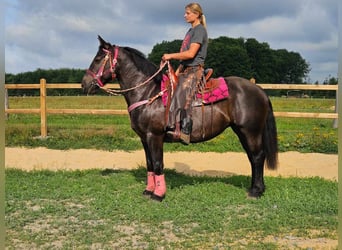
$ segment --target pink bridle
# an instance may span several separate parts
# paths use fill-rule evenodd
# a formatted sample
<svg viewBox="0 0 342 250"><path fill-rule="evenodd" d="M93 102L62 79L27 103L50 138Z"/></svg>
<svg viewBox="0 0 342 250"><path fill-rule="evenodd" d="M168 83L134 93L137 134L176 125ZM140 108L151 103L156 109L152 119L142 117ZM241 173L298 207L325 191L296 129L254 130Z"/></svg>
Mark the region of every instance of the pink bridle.
<svg viewBox="0 0 342 250"><path fill-rule="evenodd" d="M126 89L122 90L114 90L103 88L105 84L102 82L101 77L106 73L108 73L104 70L109 60L110 66L108 70L112 75L112 80L116 79L115 69L117 62L119 47L115 45L113 60L112 57L113 53L109 50L103 48L103 50L106 54L101 66L96 74L88 68L87 73L93 77L93 80L91 84L96 85L108 93L113 95L125 93L138 88L148 83L158 74L159 74L167 64L169 68L171 67L169 61L165 61L161 62L159 70L153 74L153 75L143 82L131 88ZM129 112L142 105L151 103L163 94L167 89L164 89L159 93L155 96L146 100L140 101L129 106L128 109Z"/></svg>
<svg viewBox="0 0 342 250"><path fill-rule="evenodd" d="M114 80L116 78L115 69L117 62L119 47L117 46L115 46L113 60L112 57L112 53L110 50L104 49L103 50L106 54L106 55L102 64L97 73L94 72L89 69L88 68L87 73L91 75L96 81L96 83L99 87L103 87L105 85L104 84L101 79L101 77L107 72L104 72L107 63L109 60L110 66L109 70L112 76L112 80Z"/></svg>

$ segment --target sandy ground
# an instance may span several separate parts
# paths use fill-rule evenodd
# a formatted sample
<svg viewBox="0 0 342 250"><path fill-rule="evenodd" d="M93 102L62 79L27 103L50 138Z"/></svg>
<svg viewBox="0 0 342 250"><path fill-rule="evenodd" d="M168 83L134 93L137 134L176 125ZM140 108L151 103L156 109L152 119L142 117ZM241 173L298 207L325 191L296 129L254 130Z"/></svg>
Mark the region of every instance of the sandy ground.
<svg viewBox="0 0 342 250"><path fill-rule="evenodd" d="M39 170L43 169L56 170L73 170L96 169L132 169L146 165L143 151L126 152L118 151L113 152L83 149L62 151L43 148L28 149L26 148L5 148L5 161L6 167L16 168L26 170ZM191 152L164 153L164 162L165 168L174 169L180 172L193 175L225 176L235 174L250 175L251 173L249 162L245 153L236 153L232 152L222 153L214 153L210 152L206 153ZM286 177L290 176L305 177L317 176L331 180L338 180L338 155L333 155L314 153L303 154L296 152L279 153L279 166L277 170L273 171L266 169L265 176L281 176Z"/></svg>

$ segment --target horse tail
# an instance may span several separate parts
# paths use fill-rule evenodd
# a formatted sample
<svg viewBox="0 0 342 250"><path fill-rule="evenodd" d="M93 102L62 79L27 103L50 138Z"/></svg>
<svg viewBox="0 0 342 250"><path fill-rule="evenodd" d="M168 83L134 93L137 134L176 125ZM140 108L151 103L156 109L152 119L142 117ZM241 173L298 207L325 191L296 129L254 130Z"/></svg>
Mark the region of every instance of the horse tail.
<svg viewBox="0 0 342 250"><path fill-rule="evenodd" d="M265 153L266 159L266 164L268 169L276 170L278 163L278 146L277 131L275 119L271 102L268 99L269 105L269 111L268 111L266 123L263 132L263 148Z"/></svg>

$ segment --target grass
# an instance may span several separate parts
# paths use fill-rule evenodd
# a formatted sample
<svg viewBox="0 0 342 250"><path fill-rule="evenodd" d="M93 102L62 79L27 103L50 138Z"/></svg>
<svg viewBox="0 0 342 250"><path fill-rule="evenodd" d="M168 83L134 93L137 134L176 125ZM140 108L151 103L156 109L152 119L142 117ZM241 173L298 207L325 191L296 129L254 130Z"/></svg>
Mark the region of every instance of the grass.
<svg viewBox="0 0 342 250"><path fill-rule="evenodd" d="M324 99L316 98L318 99L311 98L305 99L307 98L287 98L271 97L271 100L274 107L276 111L301 112L310 112L325 113L329 113L334 112L335 108L335 100L333 99Z"/></svg>
<svg viewBox="0 0 342 250"><path fill-rule="evenodd" d="M95 170L68 172L62 171L39 171L27 172L11 169L6 169L6 217L7 239L6 245L8 249L28 248L51 249L283 249L289 247L300 247L301 239L311 240L312 246L318 243L314 240L321 239L324 245L327 241L336 243L337 235L337 182L328 181L318 178L280 178L266 177L267 189L265 195L257 200L246 198L246 190L250 182L250 177L242 176L222 177L191 177L166 169L168 192L166 199L160 204L142 197L141 193L145 186L145 170L140 168L131 171Z"/></svg>
<svg viewBox="0 0 342 250"><path fill-rule="evenodd" d="M118 116L102 115L48 115L48 132L49 138L45 140L34 139L40 135L40 115L12 114L6 122L6 146L44 147L58 149L83 148L90 148L108 150L114 150L119 149L129 151L142 149L138 136L130 129L130 122L127 115ZM326 119L282 118L276 118L280 151L316 152L337 154L338 141L337 136L337 129L332 129L332 120ZM76 97L48 97L48 108L94 108L125 109L126 105L122 97L94 96L80 96ZM236 136L231 129L227 129L225 132L208 142L187 146L179 144L166 144L165 151L179 151L224 152L229 151L242 152L243 150ZM272 98L273 105L275 111L331 112L335 100L327 99L316 99ZM39 108L39 99L35 97L10 97L10 108Z"/></svg>

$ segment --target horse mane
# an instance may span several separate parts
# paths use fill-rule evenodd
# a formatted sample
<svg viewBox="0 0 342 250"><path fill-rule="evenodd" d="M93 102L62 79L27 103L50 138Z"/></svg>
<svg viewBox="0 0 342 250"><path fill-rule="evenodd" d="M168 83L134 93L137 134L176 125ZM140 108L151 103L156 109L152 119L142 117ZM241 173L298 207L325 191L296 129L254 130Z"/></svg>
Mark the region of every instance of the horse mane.
<svg viewBox="0 0 342 250"><path fill-rule="evenodd" d="M136 49L129 47L123 47L129 54L135 66L147 76L152 76L158 69L156 65L147 59L145 55L143 53ZM157 82L160 83L161 81L161 74L158 74L156 77Z"/></svg>

